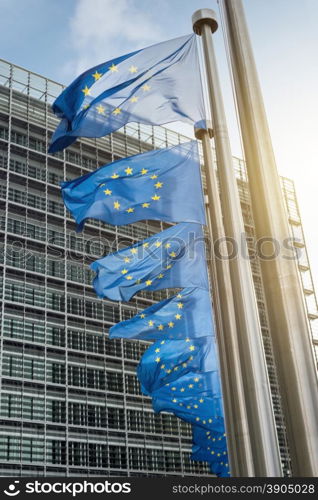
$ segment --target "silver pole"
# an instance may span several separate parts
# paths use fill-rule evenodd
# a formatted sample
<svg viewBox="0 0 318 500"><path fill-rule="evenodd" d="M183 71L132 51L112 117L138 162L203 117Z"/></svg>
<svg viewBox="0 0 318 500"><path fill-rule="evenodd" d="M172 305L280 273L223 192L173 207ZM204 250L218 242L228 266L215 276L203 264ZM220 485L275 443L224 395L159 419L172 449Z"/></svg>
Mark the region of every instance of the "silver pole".
<svg viewBox="0 0 318 500"><path fill-rule="evenodd" d="M287 435L290 448L293 476L318 476L318 397L317 376L313 356L308 323L304 305L296 262L287 258L281 253L274 259L260 261L270 322L270 328L276 361L287 428ZM263 247L270 256L275 249L273 242L279 243L281 250L290 237L289 229L267 121L253 53L241 0L224 0L223 7L226 20L234 80L248 173L257 238L264 238L268 245Z"/></svg>
<svg viewBox="0 0 318 500"><path fill-rule="evenodd" d="M210 269L212 284L213 306L216 323L220 362L228 450L231 476L236 477L254 477L255 475L252 457L242 378L234 304L228 259L216 259L214 251L214 244L225 239L221 207L215 170L213 166L213 162L210 138L212 134L211 127L207 129L195 129L195 136L202 141L207 190L208 194L208 207L210 242Z"/></svg>
<svg viewBox="0 0 318 500"><path fill-rule="evenodd" d="M245 398L248 418L255 475L262 477L278 476L282 475L276 431L264 351L257 305L248 254L240 203L233 165L225 115L213 45L211 33L216 31L217 27L216 14L211 9L203 9L195 12L192 18L194 31L202 37L207 77L216 152L221 193L220 192L224 223L225 233L239 253L230 260L230 269L239 339L239 343Z"/></svg>

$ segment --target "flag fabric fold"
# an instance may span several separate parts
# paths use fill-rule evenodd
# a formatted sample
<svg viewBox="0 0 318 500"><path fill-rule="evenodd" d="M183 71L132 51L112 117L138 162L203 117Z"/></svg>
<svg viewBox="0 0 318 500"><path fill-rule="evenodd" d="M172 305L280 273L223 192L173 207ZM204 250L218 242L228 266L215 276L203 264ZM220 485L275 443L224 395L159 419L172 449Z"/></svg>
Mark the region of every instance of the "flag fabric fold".
<svg viewBox="0 0 318 500"><path fill-rule="evenodd" d="M214 343L214 338L210 336L193 339L187 338L180 340L164 340L155 342L143 355L137 369L138 377L144 393L149 395L161 387L164 387L190 372L218 372L218 364L216 356L216 349ZM197 386L190 383L190 388L193 389Z"/></svg>
<svg viewBox="0 0 318 500"><path fill-rule="evenodd" d="M157 125L177 121L204 126L204 105L195 35L191 34L157 44L108 61L86 71L67 87L56 100L53 105L53 112L62 119L53 136L49 150L50 154L63 149L75 141L77 137L101 137L119 129L128 122L134 122Z"/></svg>
<svg viewBox="0 0 318 500"><path fill-rule="evenodd" d="M174 339L176 340L189 337L194 338L199 338L214 334L214 327L211 314L206 313L211 310L211 300L209 291L205 289L193 288L185 288L171 297L153 305L139 313L131 319L121 322L112 326L109 332L110 338L127 338L145 340L159 340Z"/></svg>
<svg viewBox="0 0 318 500"><path fill-rule="evenodd" d="M97 219L113 225L123 225L146 219L162 220L168 222L193 222L205 224L205 214L202 190L199 158L197 144L195 140L169 148L151 151L145 153L122 159L76 179L62 183L61 191L65 205L76 221L78 230L82 230L86 219L91 218Z"/></svg>
<svg viewBox="0 0 318 500"><path fill-rule="evenodd" d="M91 264L91 268L97 273L93 283L96 292L99 297L106 297L112 300L120 300L127 301L140 290L160 290L166 288L182 288L186 286L202 288L208 290L209 286L205 261L205 246L202 228L199 224L189 223L181 223L165 230L130 247L121 250L96 261Z"/></svg>

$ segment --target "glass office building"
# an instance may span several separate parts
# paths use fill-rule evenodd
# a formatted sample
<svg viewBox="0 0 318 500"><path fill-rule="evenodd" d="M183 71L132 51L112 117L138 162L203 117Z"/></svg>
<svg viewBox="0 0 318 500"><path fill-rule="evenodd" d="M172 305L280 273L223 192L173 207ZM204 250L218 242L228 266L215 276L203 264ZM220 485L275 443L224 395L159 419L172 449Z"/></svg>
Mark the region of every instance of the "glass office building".
<svg viewBox="0 0 318 500"><path fill-rule="evenodd" d="M0 476L65 476L208 475L209 471L205 464L190 461L191 427L169 414L154 415L149 398L141 395L135 373L137 363L148 344L138 341L108 340L107 331L112 324L131 317L142 309L167 296L167 292L141 293L128 304L97 299L91 286L93 274L88 267L91 261L124 245L131 244L163 229L164 225L152 221L121 227L116 227L94 221L87 223L84 233L76 234L75 227L60 198L59 181L76 177L119 158L184 141L188 139L162 127L128 125L122 130L102 139L78 141L64 152L51 156L47 154L48 144L57 121L50 111L50 105L62 89L61 85L0 59L0 201L1 337ZM299 252L299 266L309 318L312 326L313 344L318 343L317 306L293 182L282 178L282 190L293 237ZM287 475L290 467L287 442L271 345L259 263L254 259L252 266L260 314L283 466ZM241 160L234 159L244 219L252 248L254 231L245 166Z"/></svg>

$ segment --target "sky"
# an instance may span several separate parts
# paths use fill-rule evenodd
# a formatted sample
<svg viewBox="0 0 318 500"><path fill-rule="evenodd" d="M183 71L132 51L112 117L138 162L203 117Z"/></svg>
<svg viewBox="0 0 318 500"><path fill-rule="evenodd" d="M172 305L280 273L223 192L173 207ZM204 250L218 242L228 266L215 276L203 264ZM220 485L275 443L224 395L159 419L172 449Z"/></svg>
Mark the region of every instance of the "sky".
<svg viewBox="0 0 318 500"><path fill-rule="evenodd" d="M82 70L111 58L154 43L192 32L191 16L195 10L206 7L214 9L219 16L218 0L6 0L0 0L0 57L57 81L68 85ZM279 174L292 178L295 182L315 284L318 291L318 233L316 226L318 203L318 175L317 171L318 155L317 125L318 109L318 0L243 0L260 80ZM214 35L215 46L233 153L237 156L242 156L240 139L221 28Z"/></svg>

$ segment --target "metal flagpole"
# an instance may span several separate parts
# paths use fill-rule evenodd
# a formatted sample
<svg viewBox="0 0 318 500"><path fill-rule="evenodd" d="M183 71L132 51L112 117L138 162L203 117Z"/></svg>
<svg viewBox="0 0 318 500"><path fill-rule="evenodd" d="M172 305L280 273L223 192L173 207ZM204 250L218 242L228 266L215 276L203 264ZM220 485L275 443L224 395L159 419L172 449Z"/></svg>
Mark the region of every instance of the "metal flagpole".
<svg viewBox="0 0 318 500"><path fill-rule="evenodd" d="M252 457L242 378L233 298L228 259L215 258L214 245L224 240L225 235L223 225L222 214L216 175L213 165L210 137L212 137L212 130L207 122L208 129L195 129L195 137L202 141L207 190L209 203L208 208L210 239L210 252L209 259L212 283L213 307L216 320L217 336L219 350L227 441L231 477L254 477L255 475Z"/></svg>
<svg viewBox="0 0 318 500"><path fill-rule="evenodd" d="M211 33L216 31L217 27L216 14L211 9L203 9L195 12L192 18L194 31L202 37L209 94L220 185L220 195L226 236L231 242L235 251L240 252L229 260L233 294L235 309L245 398L250 434L255 475L260 477L281 476L281 466L274 418L259 319L257 306L246 242L240 204L234 170L220 86Z"/></svg>
<svg viewBox="0 0 318 500"><path fill-rule="evenodd" d="M296 262L280 252L275 259L261 259L261 267L267 305L269 313L270 329L277 366L291 457L293 476L318 476L318 399L317 374L314 362L307 318L304 305ZM226 0L222 2L226 20L232 67L248 173L257 238L265 242L264 249L268 255L274 255L277 244L284 249L284 242L289 241L290 234L278 175L258 77L241 0Z"/></svg>

